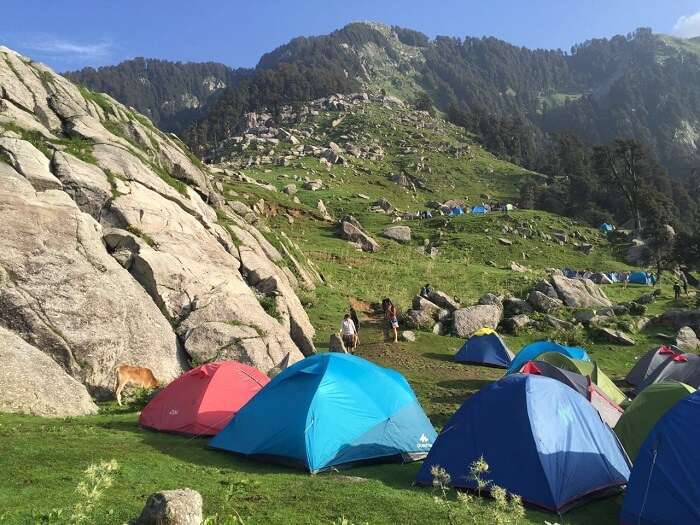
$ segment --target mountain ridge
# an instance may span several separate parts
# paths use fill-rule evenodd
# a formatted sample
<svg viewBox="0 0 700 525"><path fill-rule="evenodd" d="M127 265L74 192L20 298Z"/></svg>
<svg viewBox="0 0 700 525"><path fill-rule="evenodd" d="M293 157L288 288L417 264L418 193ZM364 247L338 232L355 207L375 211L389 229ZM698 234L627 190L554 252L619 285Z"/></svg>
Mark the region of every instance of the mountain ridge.
<svg viewBox="0 0 700 525"><path fill-rule="evenodd" d="M570 52L524 48L492 37L462 38L438 36L432 40L420 32L374 22L355 22L324 36L298 37L264 55L252 70L234 70L240 82L227 88L214 100L208 101L205 108L176 125L179 133L194 121L196 131L184 134L191 146L204 147L229 135L233 124L243 113L283 103L302 102L337 92L348 93L360 90L381 90L408 100L425 90L437 107L444 111L453 105L471 111L483 111L501 118L521 118L532 136L541 142L546 133L570 131L590 143L605 142L621 136L637 138L648 144L657 158L677 176L685 177L700 159L698 144L700 136L700 89L691 87L700 84L700 46L696 39L683 39L654 33L643 27L628 35L588 40L571 48ZM75 71L70 77L95 89L98 83ZM311 86L297 87L307 77ZM107 83L98 84L114 94ZM513 159L526 164L528 159Z"/></svg>

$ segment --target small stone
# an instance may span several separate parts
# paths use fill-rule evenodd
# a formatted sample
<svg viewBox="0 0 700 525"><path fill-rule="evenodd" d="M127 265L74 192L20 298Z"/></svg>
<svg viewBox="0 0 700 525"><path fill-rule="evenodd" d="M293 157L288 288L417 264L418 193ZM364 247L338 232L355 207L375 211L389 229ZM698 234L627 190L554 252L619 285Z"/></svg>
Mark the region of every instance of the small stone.
<svg viewBox="0 0 700 525"><path fill-rule="evenodd" d="M133 525L201 525L203 520L202 503L202 496L197 492L189 488L174 490L168 490L155 493L149 496L140 517L135 521Z"/></svg>
<svg viewBox="0 0 700 525"><path fill-rule="evenodd" d="M415 342L416 340L416 335L414 332L410 331L401 331L401 336L404 341L411 342Z"/></svg>

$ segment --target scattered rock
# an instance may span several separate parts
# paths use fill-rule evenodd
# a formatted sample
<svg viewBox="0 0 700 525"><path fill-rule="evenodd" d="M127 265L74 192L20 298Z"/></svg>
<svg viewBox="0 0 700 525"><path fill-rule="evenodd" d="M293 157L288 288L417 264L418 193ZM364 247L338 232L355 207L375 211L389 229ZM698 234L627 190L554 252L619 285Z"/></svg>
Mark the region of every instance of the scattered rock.
<svg viewBox="0 0 700 525"><path fill-rule="evenodd" d="M348 216L342 220L338 230L338 233L340 237L348 241L358 243L363 251L371 252L375 252L379 250L379 244L375 240L362 230L357 221L352 216Z"/></svg>
<svg viewBox="0 0 700 525"><path fill-rule="evenodd" d="M563 303L561 300L552 298L537 290L533 290L528 297L529 304L537 311L547 313L552 312L562 307Z"/></svg>
<svg viewBox="0 0 700 525"><path fill-rule="evenodd" d="M149 496L140 516L133 525L201 525L203 518L202 506L203 502L202 497L198 492L191 489L168 490L155 493Z"/></svg>
<svg viewBox="0 0 700 525"><path fill-rule="evenodd" d="M433 328L435 322L433 312L427 309L421 310L410 309L402 315L401 321L411 328L428 330Z"/></svg>
<svg viewBox="0 0 700 525"><path fill-rule="evenodd" d="M383 231L383 235L388 238L402 243L406 243L411 241L411 228L407 226L392 226L387 228Z"/></svg>
<svg viewBox="0 0 700 525"><path fill-rule="evenodd" d="M460 304L447 294L438 290L430 292L429 297L430 301L440 307L448 310L453 311L460 308L461 306Z"/></svg>
<svg viewBox="0 0 700 525"><path fill-rule="evenodd" d="M599 328L597 331L598 336L607 341L614 344L618 345L631 346L635 345L634 339L629 335L621 331L608 328Z"/></svg>
<svg viewBox="0 0 700 525"><path fill-rule="evenodd" d="M516 262L512 261L510 264L510 267L511 271L518 273L525 273L531 271L528 267L521 265Z"/></svg>
<svg viewBox="0 0 700 525"><path fill-rule="evenodd" d="M514 243L510 240L505 238L499 238L498 241L502 244L508 246L510 246Z"/></svg>
<svg viewBox="0 0 700 525"><path fill-rule="evenodd" d="M530 325L532 321L528 315L524 314L520 314L506 319L501 323L507 331L512 334L516 334Z"/></svg>
<svg viewBox="0 0 700 525"><path fill-rule="evenodd" d="M416 335L414 332L410 331L401 331L401 336L404 341L411 342L415 342L416 340Z"/></svg>
<svg viewBox="0 0 700 525"><path fill-rule="evenodd" d="M695 331L691 327L685 326L680 328L676 336L676 346L680 349L687 352L696 352L700 346L700 342Z"/></svg>
<svg viewBox="0 0 700 525"><path fill-rule="evenodd" d="M612 302L607 297L603 291L594 283L588 279L570 279L566 277L557 275L552 275L552 282L559 296L567 306L574 308L583 308L599 306L612 306Z"/></svg>
<svg viewBox="0 0 700 525"><path fill-rule="evenodd" d="M487 293L481 297L478 301L478 305L494 305L500 307L498 308L503 308L502 298L492 293Z"/></svg>
<svg viewBox="0 0 700 525"><path fill-rule="evenodd" d="M291 196L295 195L297 192L297 188L296 184L292 183L290 183L283 188L283 192L288 195Z"/></svg>
<svg viewBox="0 0 700 525"><path fill-rule="evenodd" d="M330 334L329 343L329 352L344 353L348 353L344 343L341 336L337 333Z"/></svg>
<svg viewBox="0 0 700 525"><path fill-rule="evenodd" d="M554 287L550 283L546 281L540 280L534 286L533 290L538 291L546 295L551 298L556 299L560 299Z"/></svg>
<svg viewBox="0 0 700 525"><path fill-rule="evenodd" d="M518 298L512 297L507 297L504 302L504 307L506 315L510 316L514 316L522 314L528 314L533 312L532 306L526 301Z"/></svg>
<svg viewBox="0 0 700 525"><path fill-rule="evenodd" d="M550 326L560 331L565 331L572 330L574 327L573 323L555 317L551 315L546 315L544 319L545 323Z"/></svg>
<svg viewBox="0 0 700 525"><path fill-rule="evenodd" d="M453 314L453 332L456 336L464 338L469 337L478 330L485 327L489 327L495 329L501 321L502 313L502 309L494 305L479 305L455 310Z"/></svg>

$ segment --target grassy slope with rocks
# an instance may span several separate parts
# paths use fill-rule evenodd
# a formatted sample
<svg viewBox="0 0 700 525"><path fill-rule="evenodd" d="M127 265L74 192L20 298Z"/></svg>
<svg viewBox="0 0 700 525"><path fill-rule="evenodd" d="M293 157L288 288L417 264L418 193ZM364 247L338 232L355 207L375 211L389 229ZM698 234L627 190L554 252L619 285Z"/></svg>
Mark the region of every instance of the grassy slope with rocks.
<svg viewBox="0 0 700 525"><path fill-rule="evenodd" d="M325 168L316 157L303 157L286 166L266 165L246 169L243 174L260 183L236 182L218 175L227 198L253 205L261 199L279 213L262 220L270 225L269 240L278 244L280 231L296 242L322 273L327 283L301 295L318 333L318 348L324 347L350 302L365 310L367 305L389 295L404 311L422 283L426 281L471 305L483 292L512 293L522 296L546 268L565 266L603 270L628 268L600 233L557 216L527 210L476 217L438 217L422 221L402 221L413 229L413 241L404 245L381 237L381 231L392 222L391 216L371 211L368 206L381 196L403 211L420 211L428 200L467 199L474 205L484 193L492 200L513 200L520 178L537 176L499 160L482 150L460 129L415 113L368 103L334 128L331 124L338 114L323 112L311 119L312 141L325 146L330 140L342 145L346 140L380 142L386 153L380 161L348 157L348 164ZM82 470L99 460L116 459L122 467L92 518L95 523L121 523L137 515L147 495L157 490L188 486L203 493L206 514L220 518L238 513L246 523L335 523L345 518L352 523L408 523L449 521L430 490L411 486L419 465L378 465L312 476L279 466L247 461L206 448L206 441L146 431L137 426L137 407L119 409L107 402L97 416L60 420L0 414L1 469L5 477L0 493L0 523L48 523L51 509L71 507ZM386 343L378 320L363 315L360 355L404 373L438 430L467 397L501 375L501 371L453 363L452 355L463 341L420 331L416 342ZM637 356L661 341L652 330L637 334L635 347L619 347L595 342L581 329L566 333L528 331L505 339L513 350L539 338L552 337L584 345L612 378L620 381ZM351 212L381 244L380 252L363 253L335 236L335 223L321 220L315 206L320 198L335 219ZM564 524L616 523L621 497L590 503L565 515ZM390 175L404 172L414 175L417 162L426 166L418 174L426 189L409 190L390 181ZM610 285L605 290L616 303L630 300L648 291L645 287ZM585 256L570 242L561 245L548 236L554 228L594 245L591 255ZM659 313L672 302L668 282L648 313ZM440 151L445 143L469 145L470 154L459 158ZM548 514L528 509L526 523L563 520ZM537 233L529 240L503 230L525 224ZM440 247L436 258L426 257L420 248L427 237ZM323 188L317 191L304 190L301 180L322 178ZM278 190L295 180L299 188L296 201ZM512 260L529 267L533 271L517 274L508 269ZM501 236L513 241L510 247L497 242ZM477 514L470 516L478 523L486 523Z"/></svg>

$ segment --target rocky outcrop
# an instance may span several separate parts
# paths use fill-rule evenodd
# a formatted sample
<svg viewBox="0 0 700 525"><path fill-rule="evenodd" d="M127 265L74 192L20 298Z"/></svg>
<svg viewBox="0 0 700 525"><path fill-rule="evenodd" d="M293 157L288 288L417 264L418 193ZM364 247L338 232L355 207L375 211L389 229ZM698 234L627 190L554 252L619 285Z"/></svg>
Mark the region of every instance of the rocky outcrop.
<svg viewBox="0 0 700 525"><path fill-rule="evenodd" d="M148 367L160 381L170 380L181 373L185 365L184 355L178 349L175 335L170 325L144 290L106 251L101 238L101 227L92 217L80 211L68 194L58 190L37 191L21 176L3 175L0 181L0 207L3 211L0 232L3 248L0 252L0 320L34 346L51 356L72 375L82 381L96 395L106 394L114 388L114 368L122 362Z"/></svg>
<svg viewBox="0 0 700 525"><path fill-rule="evenodd" d="M226 355L270 372L313 351L314 330L293 288L299 285L293 273L280 267L283 257L262 234L226 203L211 187L209 173L186 152L180 142L154 128L150 122L107 96L84 92L43 66L30 61L5 48L0 49L0 121L34 132L31 143L22 139L23 135L0 127L0 243L0 322L35 348L49 356L96 395L109 395L115 384L114 369L120 362L150 368L161 382L179 375L187 366L188 357L204 361ZM317 275L310 269L302 281L312 287ZM228 216L223 227L210 203Z"/></svg>
<svg viewBox="0 0 700 525"><path fill-rule="evenodd" d="M478 330L485 327L496 328L500 322L502 317L502 309L494 305L479 305L455 310L453 316L453 333L457 336L463 338L469 337Z"/></svg>
<svg viewBox="0 0 700 525"><path fill-rule="evenodd" d="M84 386L65 372L58 364L47 355L28 343L12 332L0 326L0 390L0 412L15 412L47 417L66 417L97 413L97 407L92 401L88 392Z"/></svg>
<svg viewBox="0 0 700 525"><path fill-rule="evenodd" d="M572 279L559 275L552 275L552 283L559 296L567 306L575 308L585 308L601 306L612 306L612 302L607 297L603 291L594 283L588 279Z"/></svg>

